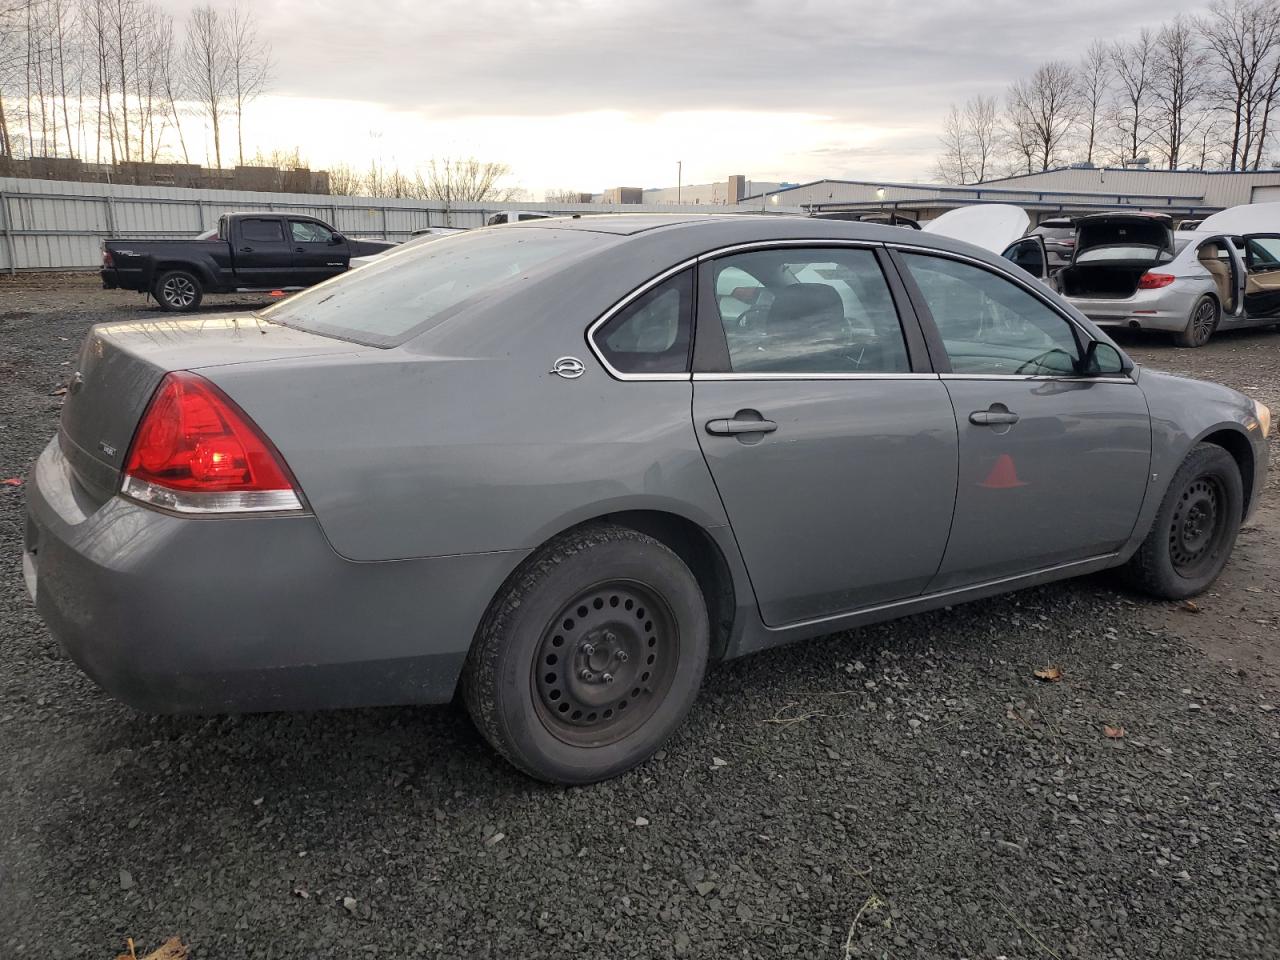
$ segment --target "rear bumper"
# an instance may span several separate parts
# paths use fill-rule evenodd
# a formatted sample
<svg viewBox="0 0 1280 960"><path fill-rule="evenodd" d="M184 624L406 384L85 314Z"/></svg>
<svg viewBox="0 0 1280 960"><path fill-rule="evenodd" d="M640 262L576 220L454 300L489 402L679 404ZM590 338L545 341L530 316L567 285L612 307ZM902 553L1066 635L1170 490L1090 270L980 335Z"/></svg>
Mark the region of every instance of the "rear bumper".
<svg viewBox="0 0 1280 960"><path fill-rule="evenodd" d="M103 289L120 289L144 292L148 289L148 278L142 270L124 270L113 267L109 268L105 267L99 270Z"/></svg>
<svg viewBox="0 0 1280 960"><path fill-rule="evenodd" d="M451 698L474 632L493 594L526 553L522 551L378 563L355 563L335 554L312 515L193 519L163 514L116 496L95 509L80 494L55 440L39 457L28 485L28 513L23 568L38 611L70 657L107 692L137 708L150 711L207 713L447 702Z"/></svg>
<svg viewBox="0 0 1280 960"><path fill-rule="evenodd" d="M1130 297L1121 299L1066 297L1068 301L1099 327L1120 327L1178 333L1187 327L1194 296L1190 300L1174 285L1168 288L1139 292Z"/></svg>

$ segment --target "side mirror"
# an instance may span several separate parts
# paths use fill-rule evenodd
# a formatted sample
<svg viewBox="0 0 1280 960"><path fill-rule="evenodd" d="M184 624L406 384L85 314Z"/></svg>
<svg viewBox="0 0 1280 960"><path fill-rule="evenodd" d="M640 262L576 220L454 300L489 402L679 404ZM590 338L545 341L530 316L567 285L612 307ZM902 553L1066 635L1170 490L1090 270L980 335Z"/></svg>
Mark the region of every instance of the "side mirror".
<svg viewBox="0 0 1280 960"><path fill-rule="evenodd" d="M333 233L330 238L329 243L331 245L337 245L345 242L345 238L341 234Z"/></svg>
<svg viewBox="0 0 1280 960"><path fill-rule="evenodd" d="M1085 355L1083 365L1083 371L1086 376L1116 376L1125 374L1128 370L1128 366L1122 354L1111 344L1096 340L1090 342Z"/></svg>

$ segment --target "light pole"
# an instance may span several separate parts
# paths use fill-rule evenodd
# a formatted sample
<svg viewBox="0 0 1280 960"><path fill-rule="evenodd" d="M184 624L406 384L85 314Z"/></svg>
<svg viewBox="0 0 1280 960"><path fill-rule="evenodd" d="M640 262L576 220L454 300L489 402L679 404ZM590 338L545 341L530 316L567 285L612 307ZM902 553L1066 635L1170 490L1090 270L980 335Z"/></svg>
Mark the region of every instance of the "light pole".
<svg viewBox="0 0 1280 960"><path fill-rule="evenodd" d="M677 160L677 202L678 204L682 203L682 160Z"/></svg>

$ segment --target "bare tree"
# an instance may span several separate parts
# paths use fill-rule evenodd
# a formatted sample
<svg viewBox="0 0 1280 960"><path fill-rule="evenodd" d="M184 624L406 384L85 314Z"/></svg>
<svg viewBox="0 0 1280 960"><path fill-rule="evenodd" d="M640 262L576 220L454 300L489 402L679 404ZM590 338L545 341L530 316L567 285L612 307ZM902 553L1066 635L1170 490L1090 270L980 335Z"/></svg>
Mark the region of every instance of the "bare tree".
<svg viewBox="0 0 1280 960"><path fill-rule="evenodd" d="M1197 25L1219 80L1210 93L1216 108L1229 118L1227 137L1227 167L1232 170L1247 169L1260 163L1263 146L1267 138L1272 102L1276 93L1277 57L1280 53L1280 7L1275 0L1216 0L1210 6L1208 14L1198 20Z"/></svg>
<svg viewBox="0 0 1280 960"><path fill-rule="evenodd" d="M334 195L347 196L360 195L364 180L363 176L346 163L333 165L328 171L329 177L329 192Z"/></svg>
<svg viewBox="0 0 1280 960"><path fill-rule="evenodd" d="M1084 160L1092 165L1098 141L1099 129L1107 105L1113 75L1110 51L1106 43L1095 39L1087 49L1078 67L1077 92L1085 150Z"/></svg>
<svg viewBox="0 0 1280 960"><path fill-rule="evenodd" d="M225 23L213 7L207 4L193 10L188 24L184 50L183 73L188 93L209 126L213 138L215 167L222 167L221 139L223 118L234 90L234 83L228 61L228 41Z"/></svg>
<svg viewBox="0 0 1280 960"><path fill-rule="evenodd" d="M944 183L964 184L967 180L970 167L969 156L969 142L962 110L957 104L952 103L943 122L942 132L939 138L942 149L936 161L937 177Z"/></svg>
<svg viewBox="0 0 1280 960"><path fill-rule="evenodd" d="M582 192L573 190L560 188L554 188L544 191L544 202L548 203L563 204L574 204L580 202Z"/></svg>
<svg viewBox="0 0 1280 960"><path fill-rule="evenodd" d="M1206 58L1191 23L1179 15L1173 21L1162 26L1155 40L1156 58L1152 75L1151 90L1153 103L1152 120L1153 138L1168 169L1177 169L1187 140L1189 122L1193 119L1193 112L1206 87Z"/></svg>
<svg viewBox="0 0 1280 960"><path fill-rule="evenodd" d="M181 123L182 104L186 98L185 82L181 66L176 59L172 17L161 13L156 32L155 57L155 71L163 107L173 123L184 163L191 163Z"/></svg>
<svg viewBox="0 0 1280 960"><path fill-rule="evenodd" d="M226 23L227 55L236 117L238 162L244 165L243 118L245 107L263 93L269 80L271 64L269 47L258 36L256 23L249 7L238 1L232 8Z"/></svg>
<svg viewBox="0 0 1280 960"><path fill-rule="evenodd" d="M997 101L992 97L975 96L961 108L953 104L944 123L944 132L941 138L943 152L938 159L938 174L945 182L964 183L983 182L989 174L996 152L998 127L997 118Z"/></svg>
<svg viewBox="0 0 1280 960"><path fill-rule="evenodd" d="M1152 32L1144 28L1134 41L1116 43L1110 51L1117 85L1114 117L1117 137L1116 148L1117 158L1122 164L1138 159L1150 139L1152 88L1156 57L1155 42Z"/></svg>
<svg viewBox="0 0 1280 960"><path fill-rule="evenodd" d="M511 171L507 164L480 161L474 158L431 160L424 176L422 172L417 175L420 194L425 198L441 200L448 206L456 202L509 202L522 193L519 188L499 186L499 181L508 176Z"/></svg>
<svg viewBox="0 0 1280 960"><path fill-rule="evenodd" d="M1017 81L1010 87L1007 100L1006 130L1013 133L1012 140L1020 157L1026 160L1029 171L1033 169L1046 170L1063 161L1066 147L1073 133L1080 112L1072 67L1063 61L1052 61L1042 65L1028 79Z"/></svg>

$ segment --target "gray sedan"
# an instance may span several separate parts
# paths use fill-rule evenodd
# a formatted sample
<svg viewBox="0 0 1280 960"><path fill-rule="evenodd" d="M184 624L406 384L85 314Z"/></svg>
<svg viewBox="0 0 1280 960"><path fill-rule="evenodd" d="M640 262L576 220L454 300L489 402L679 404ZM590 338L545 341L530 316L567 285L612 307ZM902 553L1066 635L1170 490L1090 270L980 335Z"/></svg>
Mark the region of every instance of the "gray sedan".
<svg viewBox="0 0 1280 960"><path fill-rule="evenodd" d="M480 732L516 767L544 780L577 784L614 776L652 755L691 709L708 661L1111 567L1157 598L1191 597L1215 580L1264 484L1270 411L1231 389L1137 368L1091 321L1005 260L955 240L860 223L756 216L619 216L533 222L470 232L377 261L256 314L100 325L87 337L55 437L33 467L23 568L38 610L70 655L110 693L144 710L209 712L448 702L459 688Z"/></svg>

